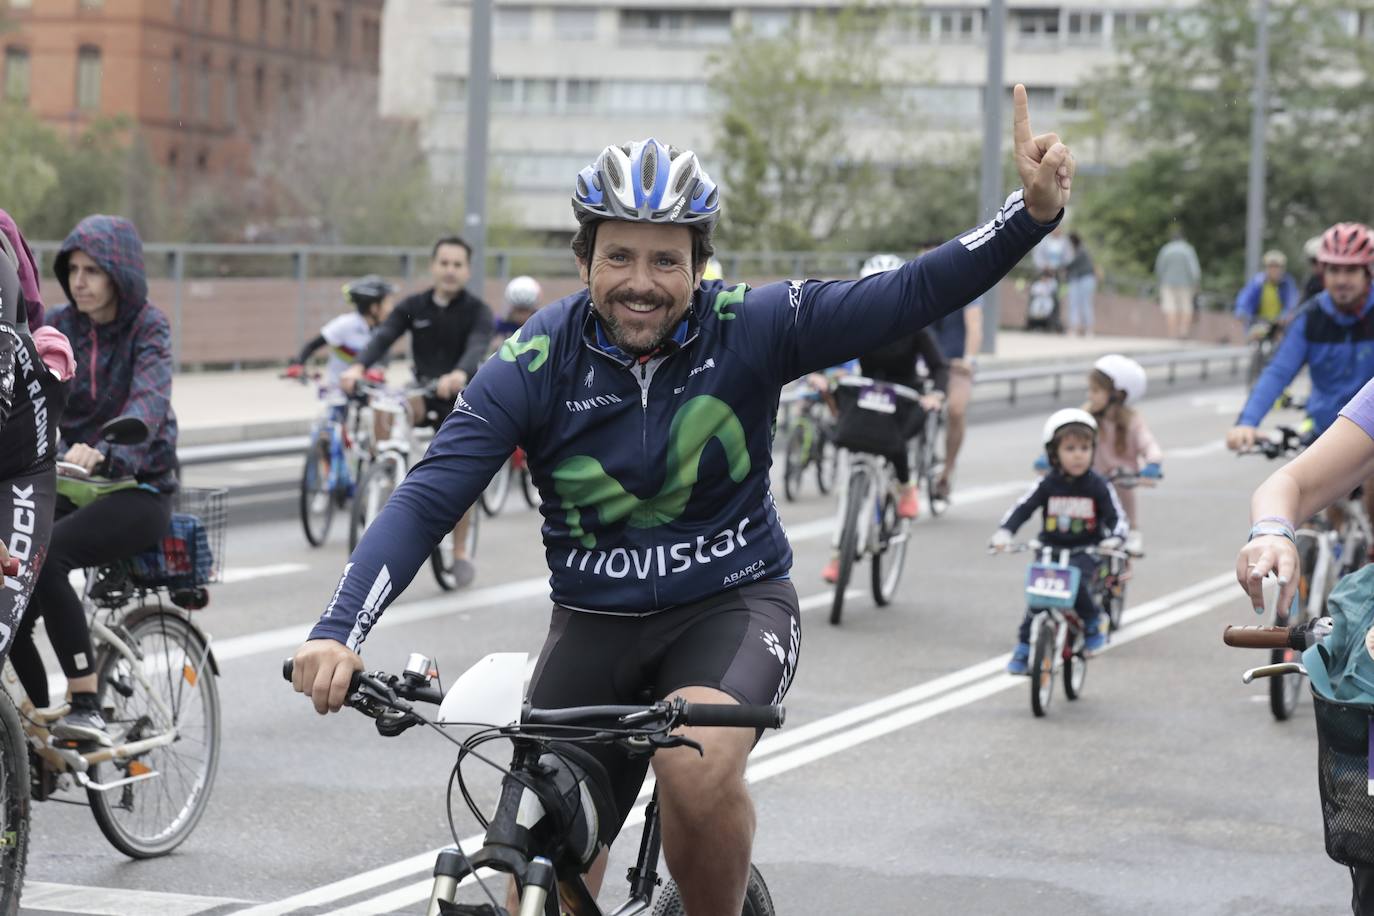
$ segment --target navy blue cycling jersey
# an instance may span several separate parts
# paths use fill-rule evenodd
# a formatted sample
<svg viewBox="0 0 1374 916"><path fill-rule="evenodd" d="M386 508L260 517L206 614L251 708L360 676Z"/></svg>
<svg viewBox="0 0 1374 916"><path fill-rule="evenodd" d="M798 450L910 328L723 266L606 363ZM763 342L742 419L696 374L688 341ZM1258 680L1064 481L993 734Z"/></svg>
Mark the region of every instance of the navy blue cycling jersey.
<svg viewBox="0 0 1374 916"><path fill-rule="evenodd" d="M1031 219L1018 190L994 220L905 267L856 281L789 281L753 289L711 281L697 290L680 333L652 358L638 361L604 345L587 290L541 309L476 374L442 425L430 448L367 530L311 638L331 637L357 650L386 604L400 592L518 444L526 450L531 476L541 496L542 532L554 602L572 609L621 614L644 614L688 604L750 581L787 577L792 554L770 490L771 449L780 388L792 379L845 361L897 337L907 336L988 289L1052 229Z"/></svg>

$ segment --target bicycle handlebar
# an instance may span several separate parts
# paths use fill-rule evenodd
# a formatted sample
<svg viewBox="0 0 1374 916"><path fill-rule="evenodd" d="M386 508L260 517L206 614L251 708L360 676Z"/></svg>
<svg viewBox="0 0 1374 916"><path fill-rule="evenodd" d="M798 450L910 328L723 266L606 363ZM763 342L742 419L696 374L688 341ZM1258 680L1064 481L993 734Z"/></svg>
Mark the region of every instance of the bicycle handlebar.
<svg viewBox="0 0 1374 916"><path fill-rule="evenodd" d="M781 728L785 719L785 708L777 705L745 705L690 703L680 699L651 704L622 706L612 705L543 709L524 706L520 725L578 725L615 720L626 727L666 721L670 726L682 725L706 727ZM346 704L376 718L378 704L396 708L395 699L418 701L437 705L443 702L443 693L429 684L380 671L369 672L355 671L351 677ZM288 658L283 661L282 673L285 680L292 681L294 659Z"/></svg>
<svg viewBox="0 0 1374 916"><path fill-rule="evenodd" d="M1292 648L1300 651L1306 648L1304 635L1299 628L1259 626L1227 626L1223 633L1223 642L1229 646L1241 648L1270 649L1283 649Z"/></svg>

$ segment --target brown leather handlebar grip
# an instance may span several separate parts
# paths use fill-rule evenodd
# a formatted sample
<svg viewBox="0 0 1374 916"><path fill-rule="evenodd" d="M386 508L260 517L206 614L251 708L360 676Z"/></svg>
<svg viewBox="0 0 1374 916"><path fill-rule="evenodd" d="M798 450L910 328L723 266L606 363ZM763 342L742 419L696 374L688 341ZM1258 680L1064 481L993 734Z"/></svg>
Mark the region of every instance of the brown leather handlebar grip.
<svg viewBox="0 0 1374 916"><path fill-rule="evenodd" d="M1286 627L1236 626L1227 626L1223 634L1223 640L1226 645L1234 647L1264 649L1285 649L1290 647L1290 628Z"/></svg>

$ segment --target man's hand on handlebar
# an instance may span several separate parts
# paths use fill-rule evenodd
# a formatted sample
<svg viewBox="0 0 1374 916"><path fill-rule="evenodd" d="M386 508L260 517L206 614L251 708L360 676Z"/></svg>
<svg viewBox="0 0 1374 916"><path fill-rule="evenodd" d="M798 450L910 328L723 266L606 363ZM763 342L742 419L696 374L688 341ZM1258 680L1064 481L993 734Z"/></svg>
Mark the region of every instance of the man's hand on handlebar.
<svg viewBox="0 0 1374 916"><path fill-rule="evenodd" d="M72 446L63 457L62 460L81 467L88 473L93 473L105 460L105 456L96 449L81 443Z"/></svg>
<svg viewBox="0 0 1374 916"><path fill-rule="evenodd" d="M1298 557L1295 543L1280 535L1262 535L1251 540L1240 550L1236 562L1236 573L1238 582L1250 598L1253 608L1258 615L1265 612L1262 584L1265 575L1274 572L1279 578L1280 588L1277 607L1285 613L1290 608L1298 586Z"/></svg>
<svg viewBox="0 0 1374 916"><path fill-rule="evenodd" d="M923 409L930 411L938 411L944 403L944 393L939 391L934 391L920 397L919 402Z"/></svg>
<svg viewBox="0 0 1374 916"><path fill-rule="evenodd" d="M355 362L344 369L339 378L339 384L341 389L347 394L352 395L357 385L364 377L366 370L361 364Z"/></svg>
<svg viewBox="0 0 1374 916"><path fill-rule="evenodd" d="M455 398L467 383L468 375L462 370L455 370L439 377L436 384L436 395L440 398L446 400Z"/></svg>
<svg viewBox="0 0 1374 916"><path fill-rule="evenodd" d="M331 639L311 639L304 643L293 656L292 684L295 691L308 695L319 715L339 711L344 704L353 673L364 669L362 658L341 643Z"/></svg>
<svg viewBox="0 0 1374 916"><path fill-rule="evenodd" d="M1259 436L1259 431L1256 427L1237 425L1227 432L1226 441L1227 448L1233 451L1242 451L1252 448Z"/></svg>

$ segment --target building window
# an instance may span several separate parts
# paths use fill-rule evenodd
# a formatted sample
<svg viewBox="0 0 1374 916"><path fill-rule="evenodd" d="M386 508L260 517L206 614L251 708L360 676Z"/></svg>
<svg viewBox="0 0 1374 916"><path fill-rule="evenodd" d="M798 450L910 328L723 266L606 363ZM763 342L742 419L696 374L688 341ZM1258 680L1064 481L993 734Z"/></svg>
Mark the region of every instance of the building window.
<svg viewBox="0 0 1374 916"><path fill-rule="evenodd" d="M936 14L935 21L938 26L940 40L968 41L981 39L984 27L982 10L944 10Z"/></svg>
<svg viewBox="0 0 1374 916"><path fill-rule="evenodd" d="M318 50L318 18L318 7L312 4L307 10L306 17L306 27L308 46L312 53Z"/></svg>
<svg viewBox="0 0 1374 916"><path fill-rule="evenodd" d="M260 43L266 43L269 29L268 0L258 0L258 37Z"/></svg>
<svg viewBox="0 0 1374 916"><path fill-rule="evenodd" d="M560 110L570 113L587 113L595 110L600 101L601 93L601 84L600 80L576 79L567 79L564 84L564 92Z"/></svg>
<svg viewBox="0 0 1374 916"><path fill-rule="evenodd" d="M29 52L26 48L9 47L5 50L4 97L6 101L24 104L28 103L30 92L31 73Z"/></svg>
<svg viewBox="0 0 1374 916"><path fill-rule="evenodd" d="M180 49L173 49L168 79L169 95L169 107L172 114L179 116L182 112L182 53Z"/></svg>
<svg viewBox="0 0 1374 916"><path fill-rule="evenodd" d="M232 127L238 123L238 104L237 99L238 91L239 69L238 60L234 59L229 62L227 72L227 79L225 83L225 122Z"/></svg>
<svg viewBox="0 0 1374 916"><path fill-rule="evenodd" d="M202 122L209 122L211 115L211 59L209 54L204 54L201 59L197 76L196 97L196 118Z"/></svg>
<svg viewBox="0 0 1374 916"><path fill-rule="evenodd" d="M240 0L229 0L229 29L232 35L237 37L239 33L240 21Z"/></svg>
<svg viewBox="0 0 1374 916"><path fill-rule="evenodd" d="M169 169L173 170L177 169L179 156L178 155L178 151L176 147L171 147L168 152L167 159L167 164Z"/></svg>
<svg viewBox="0 0 1374 916"><path fill-rule="evenodd" d="M292 90L292 78L290 72L282 71L280 78L280 91L282 104L289 104Z"/></svg>
<svg viewBox="0 0 1374 916"><path fill-rule="evenodd" d="M1118 37L1130 37L1148 32L1151 27L1153 17L1148 13L1119 13L1113 14L1113 36Z"/></svg>
<svg viewBox="0 0 1374 916"><path fill-rule="evenodd" d="M201 0L201 22L202 28L208 31L212 29L213 25L213 0Z"/></svg>
<svg viewBox="0 0 1374 916"><path fill-rule="evenodd" d="M362 24L363 44L363 51L365 59L370 63L377 62L380 52L380 29L377 21L370 19L365 19Z"/></svg>
<svg viewBox="0 0 1374 916"><path fill-rule="evenodd" d="M102 73L101 52L97 46L83 45L78 51L77 71L76 104L78 109L88 111L97 110L100 105Z"/></svg>
<svg viewBox="0 0 1374 916"><path fill-rule="evenodd" d="M283 29L282 36L287 47L294 46L293 37L294 0L282 0L283 8Z"/></svg>
<svg viewBox="0 0 1374 916"><path fill-rule="evenodd" d="M260 111L264 105L266 73L263 66L260 64L254 68L254 88L253 90L255 110Z"/></svg>
<svg viewBox="0 0 1374 916"><path fill-rule="evenodd" d="M345 14L342 10L333 12L333 29L334 53L338 56L347 56L348 45Z"/></svg>
<svg viewBox="0 0 1374 916"><path fill-rule="evenodd" d="M32 8L32 0L9 0L9 6L10 10L28 9Z"/></svg>
<svg viewBox="0 0 1374 916"><path fill-rule="evenodd" d="M599 10L592 7L555 7L554 12L554 33L557 40L573 41L592 40L596 38Z"/></svg>
<svg viewBox="0 0 1374 916"><path fill-rule="evenodd" d="M1056 42L1059 37L1060 18L1058 9L1024 9L1014 11L1016 22L1016 36L1021 43L1034 43L1039 44Z"/></svg>
<svg viewBox="0 0 1374 916"><path fill-rule="evenodd" d="M494 38L501 40L529 40L532 36L533 8L529 6L507 6L501 5L495 7L494 28Z"/></svg>
<svg viewBox="0 0 1374 916"><path fill-rule="evenodd" d="M763 38L779 38L795 27L796 15L794 11L789 9L765 8L750 9L748 17L749 27L754 35Z"/></svg>
<svg viewBox="0 0 1374 916"><path fill-rule="evenodd" d="M1099 12L1070 12L1067 17L1067 34L1069 40L1078 43L1099 43L1103 40L1104 32L1104 15Z"/></svg>
<svg viewBox="0 0 1374 916"><path fill-rule="evenodd" d="M620 26L622 38L628 41L645 41L706 44L729 40L731 33L731 13L726 10L699 10L621 9L620 14Z"/></svg>
<svg viewBox="0 0 1374 916"><path fill-rule="evenodd" d="M81 10L96 10L101 9L104 5L104 0L80 0L78 7Z"/></svg>
<svg viewBox="0 0 1374 916"><path fill-rule="evenodd" d="M602 108L607 114L616 115L637 114L669 110L690 114L703 114L708 110L709 93L705 83L676 81L632 80L616 80L606 83L601 94Z"/></svg>
<svg viewBox="0 0 1374 916"><path fill-rule="evenodd" d="M437 75L435 82L436 109L444 111L461 111L465 109L466 101L466 77L450 75Z"/></svg>

